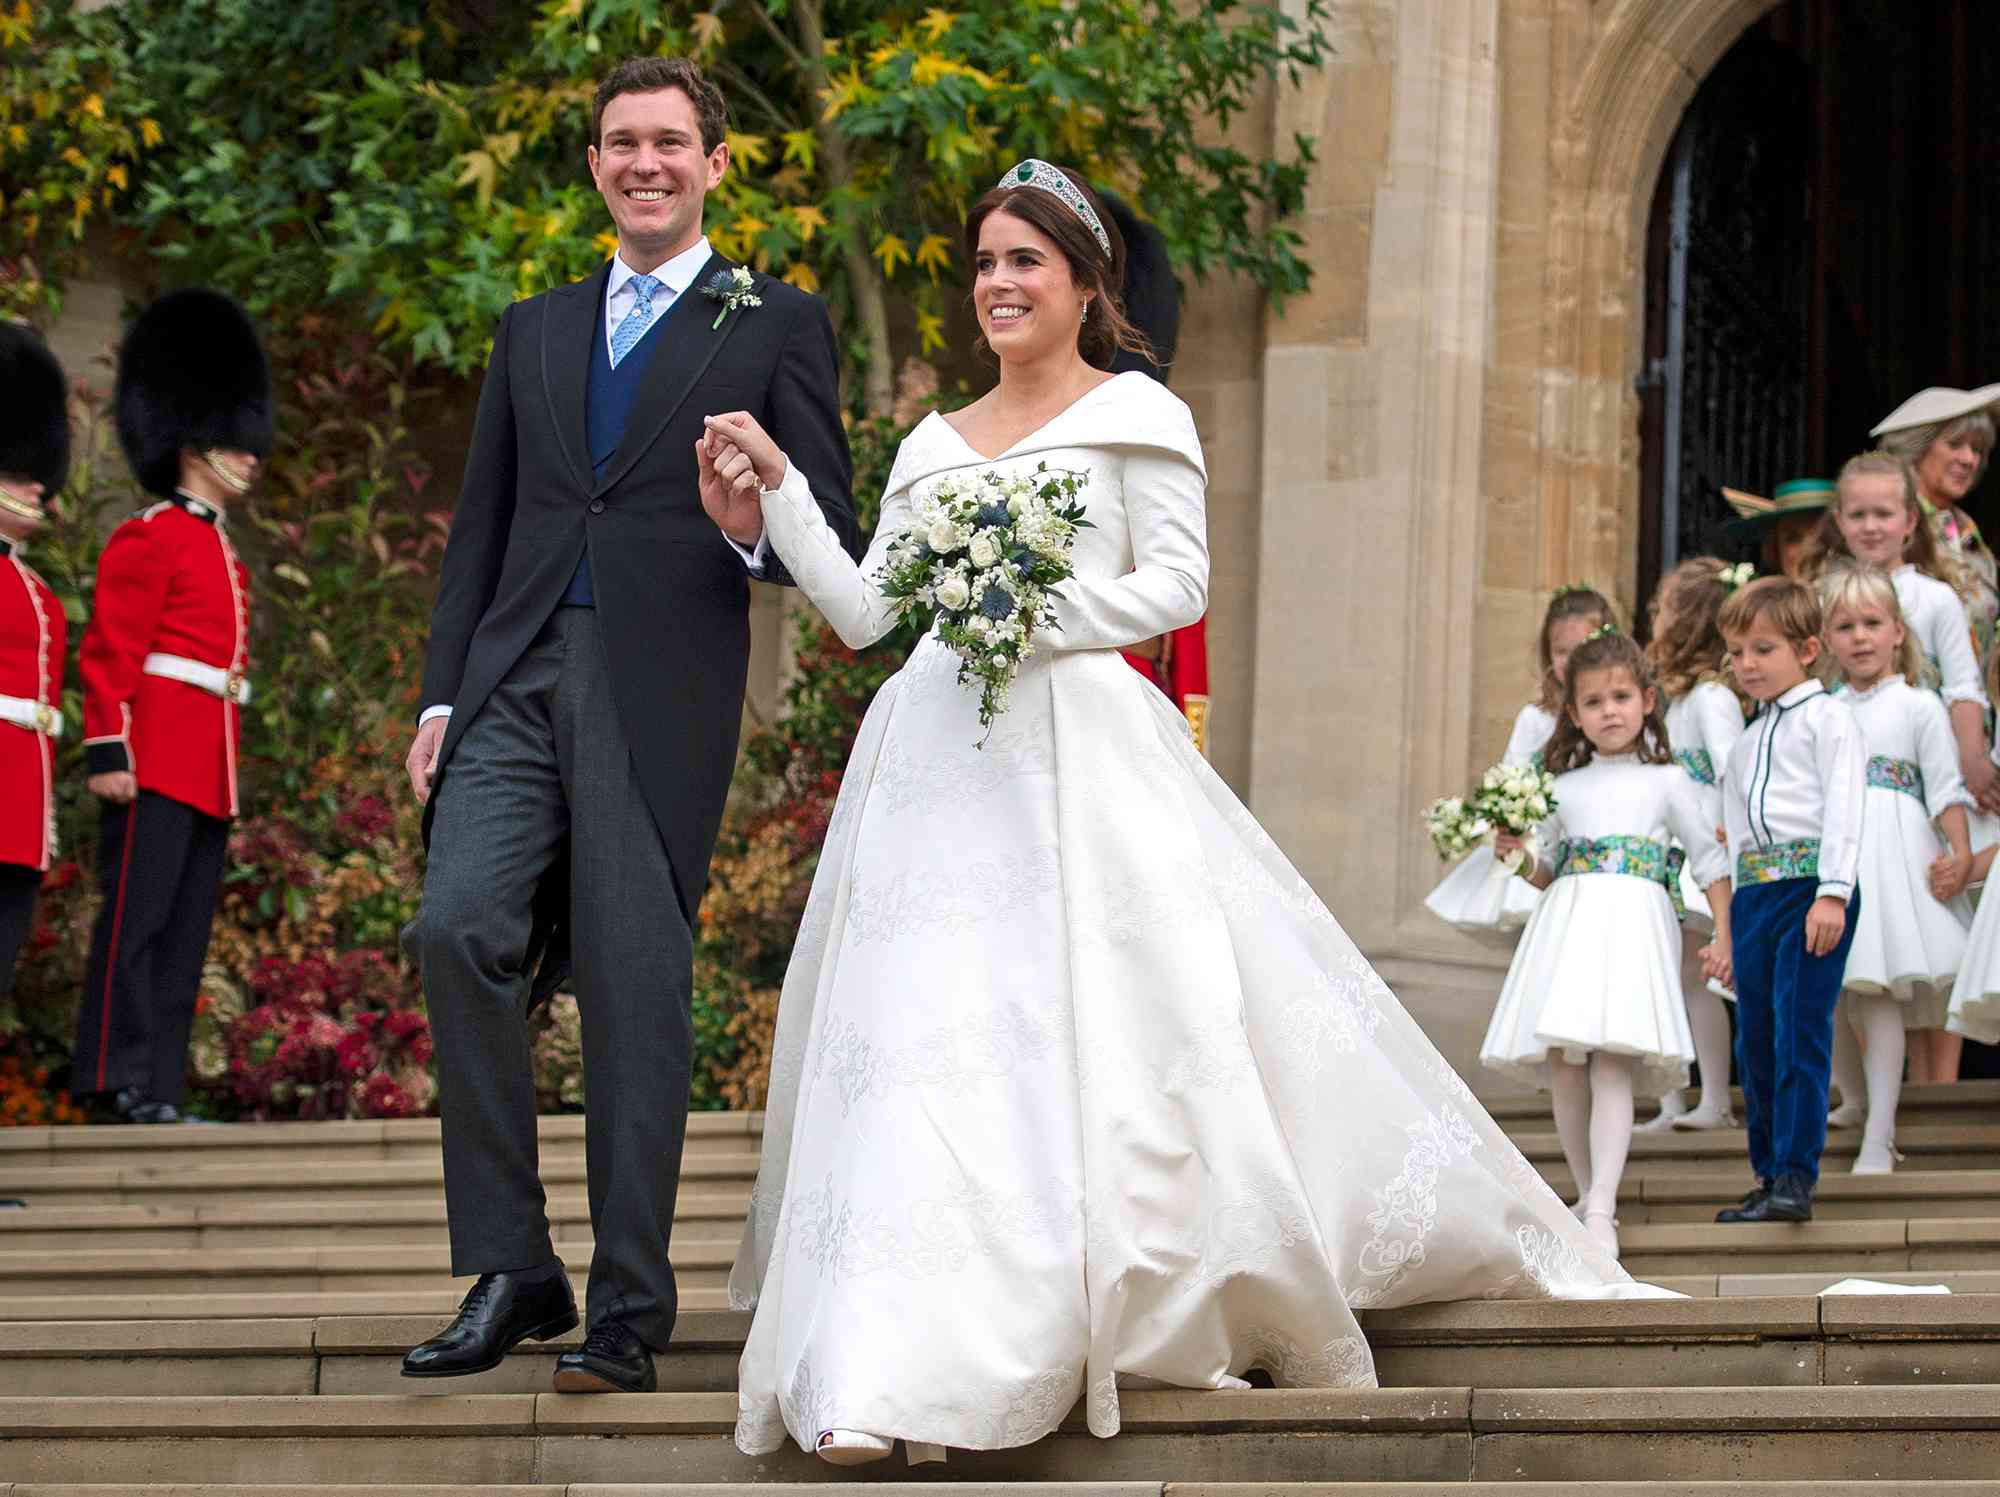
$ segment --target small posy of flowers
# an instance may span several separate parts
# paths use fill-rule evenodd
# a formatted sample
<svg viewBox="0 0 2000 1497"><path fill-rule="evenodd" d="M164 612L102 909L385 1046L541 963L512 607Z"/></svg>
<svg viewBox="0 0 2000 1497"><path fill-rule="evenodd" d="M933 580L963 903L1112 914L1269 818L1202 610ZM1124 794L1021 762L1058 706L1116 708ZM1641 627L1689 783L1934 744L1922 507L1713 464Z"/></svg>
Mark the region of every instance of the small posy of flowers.
<svg viewBox="0 0 2000 1497"><path fill-rule="evenodd" d="M939 639L959 657L958 681L980 684L979 722L989 732L1024 661L1035 655L1037 630L1057 627L1051 590L1074 574L1070 555L1079 531L1090 526L1078 497L1086 484L1085 474L1049 468L1044 462L1031 474L1006 479L996 472L945 480L920 500L913 525L891 543L879 586L900 617L921 608L935 609Z"/></svg>
<svg viewBox="0 0 2000 1497"><path fill-rule="evenodd" d="M1746 561L1723 568L1718 574L1718 578L1729 592L1733 592L1755 579L1755 567L1753 563Z"/></svg>
<svg viewBox="0 0 2000 1497"><path fill-rule="evenodd" d="M1424 813L1425 827L1440 858L1451 862L1467 854L1472 848L1502 832L1524 838L1556 808L1554 777L1536 766L1502 763L1489 768L1470 797L1447 797L1431 803ZM1523 856L1516 852L1504 860L1510 871L1518 871Z"/></svg>
<svg viewBox="0 0 2000 1497"><path fill-rule="evenodd" d="M762 306L761 298L755 294L755 277L747 267L737 266L732 269L717 271L702 288L703 295L722 304L711 330L719 328L728 314L741 308L753 308Z"/></svg>

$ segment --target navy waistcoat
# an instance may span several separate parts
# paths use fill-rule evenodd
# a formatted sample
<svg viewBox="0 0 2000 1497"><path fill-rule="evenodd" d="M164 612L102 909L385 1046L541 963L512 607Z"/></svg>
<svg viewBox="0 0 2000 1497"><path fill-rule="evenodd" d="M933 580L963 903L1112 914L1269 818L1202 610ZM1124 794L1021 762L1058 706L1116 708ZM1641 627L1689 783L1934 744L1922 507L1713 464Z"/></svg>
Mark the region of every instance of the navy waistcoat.
<svg viewBox="0 0 2000 1497"><path fill-rule="evenodd" d="M586 439L595 477L601 479L619 447L648 366L658 350L660 326L666 319L669 308L661 303L662 292L655 292L655 315L653 323L614 369L611 364L604 324L604 304L600 298L595 323L586 394ZM595 606L588 547L588 542L561 601L564 606Z"/></svg>

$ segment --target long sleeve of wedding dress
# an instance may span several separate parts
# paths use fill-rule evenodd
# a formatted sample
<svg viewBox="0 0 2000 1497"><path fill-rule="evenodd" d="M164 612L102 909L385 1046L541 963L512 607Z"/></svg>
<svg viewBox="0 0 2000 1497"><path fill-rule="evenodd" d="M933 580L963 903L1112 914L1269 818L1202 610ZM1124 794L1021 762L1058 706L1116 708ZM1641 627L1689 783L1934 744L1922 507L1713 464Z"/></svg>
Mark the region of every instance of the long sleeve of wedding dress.
<svg viewBox="0 0 2000 1497"><path fill-rule="evenodd" d="M889 602L874 581L885 566L889 544L908 527L913 508L907 488L895 490L886 497L874 536L861 562L853 561L815 503L808 480L798 466L790 463L779 488L763 492L761 507L772 545L798 584L850 649L864 649L886 635L896 621Z"/></svg>

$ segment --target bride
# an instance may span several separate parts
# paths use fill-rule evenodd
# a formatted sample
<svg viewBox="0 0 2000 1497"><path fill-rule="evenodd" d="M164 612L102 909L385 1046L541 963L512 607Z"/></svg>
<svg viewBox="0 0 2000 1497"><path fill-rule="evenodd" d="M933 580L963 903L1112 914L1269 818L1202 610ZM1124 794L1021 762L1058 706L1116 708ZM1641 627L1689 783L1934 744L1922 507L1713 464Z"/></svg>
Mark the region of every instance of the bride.
<svg viewBox="0 0 2000 1497"><path fill-rule="evenodd" d="M1037 1441L1082 1398L1095 1435L1117 1433L1121 1385L1238 1388L1253 1367L1285 1386L1370 1387L1376 1380L1354 1311L1444 1299L1643 1296L1499 1131L1296 872L1195 750L1181 715L1115 651L1199 619L1207 592L1203 456L1188 407L1150 377L1096 368L1138 340L1116 303L1124 246L1100 200L1074 173L1029 161L977 204L966 221L978 322L1001 367L997 387L952 417L932 413L901 445L872 547L858 567L820 517L804 478L748 414L713 418L698 457L710 513L733 519L757 503L772 544L807 595L851 647L875 642L893 623L875 577L921 492L955 473L1087 472L1087 514L1053 632L1024 667L982 750L976 687L957 684L955 656L932 635L872 702L848 764L782 994L762 1161L730 1294L755 1315L740 1368L737 1445L763 1455L791 1437L842 1465L937 1445L987 1450Z"/></svg>

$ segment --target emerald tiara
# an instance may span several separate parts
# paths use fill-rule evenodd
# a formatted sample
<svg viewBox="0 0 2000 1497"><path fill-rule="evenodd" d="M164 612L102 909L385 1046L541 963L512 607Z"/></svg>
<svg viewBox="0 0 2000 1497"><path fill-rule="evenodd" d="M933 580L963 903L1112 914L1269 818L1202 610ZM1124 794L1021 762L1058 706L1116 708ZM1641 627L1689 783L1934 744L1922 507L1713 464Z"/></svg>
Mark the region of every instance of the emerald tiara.
<svg viewBox="0 0 2000 1497"><path fill-rule="evenodd" d="M1039 188L1057 197L1071 208L1092 232L1108 260L1112 253L1109 237L1101 219L1086 197L1068 175L1041 159L1029 159L1009 170L996 185L999 191L1012 191L1027 187Z"/></svg>

